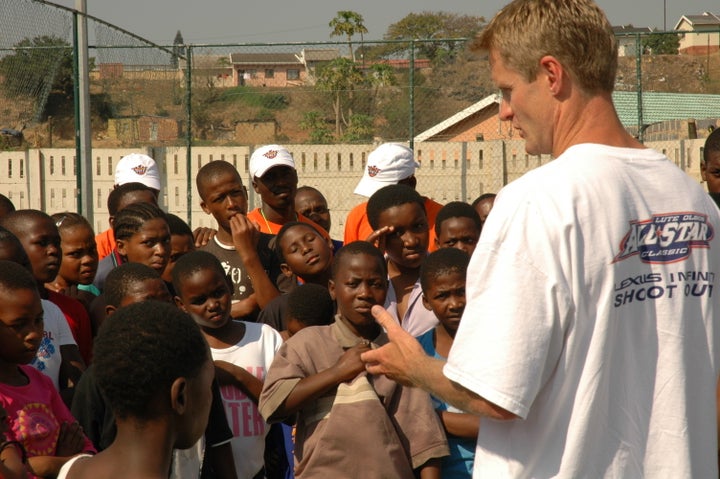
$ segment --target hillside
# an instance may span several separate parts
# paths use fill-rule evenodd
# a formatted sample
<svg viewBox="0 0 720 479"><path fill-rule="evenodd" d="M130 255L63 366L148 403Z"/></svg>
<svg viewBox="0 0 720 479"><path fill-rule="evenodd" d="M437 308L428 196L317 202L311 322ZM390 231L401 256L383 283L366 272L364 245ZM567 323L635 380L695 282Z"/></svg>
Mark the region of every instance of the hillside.
<svg viewBox="0 0 720 479"><path fill-rule="evenodd" d="M280 128L277 141L299 143L309 141L309 132L299 127L306 112L320 111L329 131L335 128L331 94L317 92L313 87L265 88L234 87L226 88L211 86L211 82L198 81L192 93L195 134L197 144L232 143L232 131L237 122L275 120ZM109 136L106 119L140 115L150 115L178 119L185 129L184 85L180 79L173 79L93 81L91 88L93 107L93 144L94 148L128 146ZM487 61L465 52L453 63L439 66L415 75L415 134L496 91L490 81ZM643 91L720 94L720 52L705 56L688 56L668 55L646 56L642 59L642 87ZM407 73L398 73L398 84L375 91L369 89L356 91L356 100L363 111L373 112L375 136L398 141L407 141L408 79ZM27 120L28 103L15 98L0 101L5 120L0 128L26 128L24 132L27 145L34 147L48 147L52 136L52 146L70 147L74 145L74 122L71 111L57 112L52 119L36 123ZM616 86L618 90L635 91L637 80L635 57L620 57ZM176 143L184 143L181 137Z"/></svg>

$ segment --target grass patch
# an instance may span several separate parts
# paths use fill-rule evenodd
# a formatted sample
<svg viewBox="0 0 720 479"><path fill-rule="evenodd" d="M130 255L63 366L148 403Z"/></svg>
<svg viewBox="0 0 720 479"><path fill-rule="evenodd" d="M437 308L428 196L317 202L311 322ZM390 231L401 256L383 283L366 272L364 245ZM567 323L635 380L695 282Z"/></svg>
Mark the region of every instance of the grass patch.
<svg viewBox="0 0 720 479"><path fill-rule="evenodd" d="M287 108L289 104L288 98L284 94L274 93L266 89L262 89L244 86L239 86L223 90L218 101L228 103L241 103L248 106L274 110L279 110Z"/></svg>

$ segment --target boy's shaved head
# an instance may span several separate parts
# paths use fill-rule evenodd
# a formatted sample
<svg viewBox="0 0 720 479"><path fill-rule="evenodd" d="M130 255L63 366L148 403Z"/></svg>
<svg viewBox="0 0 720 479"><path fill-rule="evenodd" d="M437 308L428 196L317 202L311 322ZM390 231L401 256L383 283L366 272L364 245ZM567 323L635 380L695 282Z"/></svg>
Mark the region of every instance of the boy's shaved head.
<svg viewBox="0 0 720 479"><path fill-rule="evenodd" d="M380 216L383 212L391 208L410 203L417 203L425 213L425 207L423 198L415 189L403 184L397 184L381 188L370 197L366 208L367 212L368 221L374 230L378 229Z"/></svg>
<svg viewBox="0 0 720 479"><path fill-rule="evenodd" d="M1 218L8 214L16 209L14 205L10 199L4 195L0 194L0 218Z"/></svg>
<svg viewBox="0 0 720 479"><path fill-rule="evenodd" d="M157 271L150 267L141 263L130 262L121 265L111 271L108 275L103 289L103 293L107 304L119 308L123 300L129 293L133 289L136 284L152 279L161 279Z"/></svg>
<svg viewBox="0 0 720 479"><path fill-rule="evenodd" d="M229 173L237 176L237 177L242 185L242 179L236 168L230 163L223 160L215 160L217 161L212 161L201 167L196 176L196 186L201 199L205 200L207 192L206 189L209 182L218 176Z"/></svg>
<svg viewBox="0 0 720 479"><path fill-rule="evenodd" d="M32 223L38 220L43 220L52 222L52 218L41 210L27 209L17 210L9 213L4 217L0 219L0 226L4 227L12 232L17 236L24 234L28 229L32 227Z"/></svg>
<svg viewBox="0 0 720 479"><path fill-rule="evenodd" d="M441 208L436 217L435 222L435 230L436 236L440 236L442 222L450 218L470 218L480 232L482 226L480 218L476 210L468 203L458 201L454 201L447 204Z"/></svg>
<svg viewBox="0 0 720 479"><path fill-rule="evenodd" d="M370 243L365 241L355 241L341 247L334 257L331 269L331 277L335 280L337 273L343 262L345 257L353 255L364 254L376 257L381 268L384 276L387 276L387 265L383 253L377 248Z"/></svg>
<svg viewBox="0 0 720 479"><path fill-rule="evenodd" d="M301 285L294 289L288 294L287 315L292 318L300 322L304 326L325 325L333 323L334 309L334 303L327 288L316 284L308 283Z"/></svg>
<svg viewBox="0 0 720 479"><path fill-rule="evenodd" d="M709 154L714 153L720 152L720 128L715 128L710 134L707 138L704 144L703 153L703 162L709 161Z"/></svg>
<svg viewBox="0 0 720 479"><path fill-rule="evenodd" d="M423 292L428 291L434 280L440 276L454 272L458 272L464 276L467 274L467 270L470 258L465 252L455 248L442 248L430 254L423 263L420 269L420 281Z"/></svg>
<svg viewBox="0 0 720 479"><path fill-rule="evenodd" d="M36 281L32 274L25 268L16 262L6 260L0 260L0 290L11 291L22 289L28 289L37 290L37 286Z"/></svg>
<svg viewBox="0 0 720 479"><path fill-rule="evenodd" d="M183 255L175 264L172 274L172 281L175 291L179 293L181 290L182 281L198 271L208 269L217 271L220 276L225 278L226 274L219 260L212 254L206 251L196 250Z"/></svg>

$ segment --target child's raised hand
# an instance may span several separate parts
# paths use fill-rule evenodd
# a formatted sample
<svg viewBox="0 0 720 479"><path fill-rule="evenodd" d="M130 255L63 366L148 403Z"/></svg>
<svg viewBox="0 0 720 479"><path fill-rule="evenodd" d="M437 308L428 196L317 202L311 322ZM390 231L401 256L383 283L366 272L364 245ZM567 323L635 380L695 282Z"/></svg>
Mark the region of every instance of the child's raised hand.
<svg viewBox="0 0 720 479"><path fill-rule="evenodd" d="M365 365L361 359L361 354L370 350L369 341L363 340L362 342L353 347L348 349L338 360L334 367L338 374L341 382L351 381L353 379L361 372L365 370Z"/></svg>
<svg viewBox="0 0 720 479"><path fill-rule="evenodd" d="M230 227L234 246L238 252L246 251L250 249L254 250L257 246L260 235L259 234L259 230L252 221L248 219L245 215L237 214L230 218Z"/></svg>
<svg viewBox="0 0 720 479"><path fill-rule="evenodd" d="M369 242L375 246L379 249L384 252L385 250L386 239L387 235L394 232L394 226L385 226L381 228L373 231L365 240L365 241Z"/></svg>
<svg viewBox="0 0 720 479"><path fill-rule="evenodd" d="M57 442L56 453L55 455L59 457L68 457L82 452L83 450L85 437L82 428L78 422L64 422L61 425Z"/></svg>

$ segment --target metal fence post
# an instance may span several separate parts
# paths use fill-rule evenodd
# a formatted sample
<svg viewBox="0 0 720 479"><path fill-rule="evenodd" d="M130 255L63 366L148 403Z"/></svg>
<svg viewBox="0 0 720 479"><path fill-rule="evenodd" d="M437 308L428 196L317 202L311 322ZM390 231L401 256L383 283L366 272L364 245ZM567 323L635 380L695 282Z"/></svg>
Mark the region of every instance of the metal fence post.
<svg viewBox="0 0 720 479"><path fill-rule="evenodd" d="M461 199L464 203L468 201L467 194L467 156L467 142L462 142L461 147L461 170L460 174L461 178Z"/></svg>
<svg viewBox="0 0 720 479"><path fill-rule="evenodd" d="M637 99L637 110L638 132L638 138L641 143L644 142L644 132L643 105L642 82L642 52L641 35L638 33L635 34L636 48L636 77Z"/></svg>
<svg viewBox="0 0 720 479"><path fill-rule="evenodd" d="M187 219L188 225L192 226L192 144L193 140L192 109L192 46L186 45L186 73L185 77L186 85L186 120L187 124L186 129L186 197Z"/></svg>
<svg viewBox="0 0 720 479"><path fill-rule="evenodd" d="M411 48L410 47L409 80L410 85L409 94L409 145L410 149L414 149L414 81L415 59L415 40L413 39L410 44Z"/></svg>

